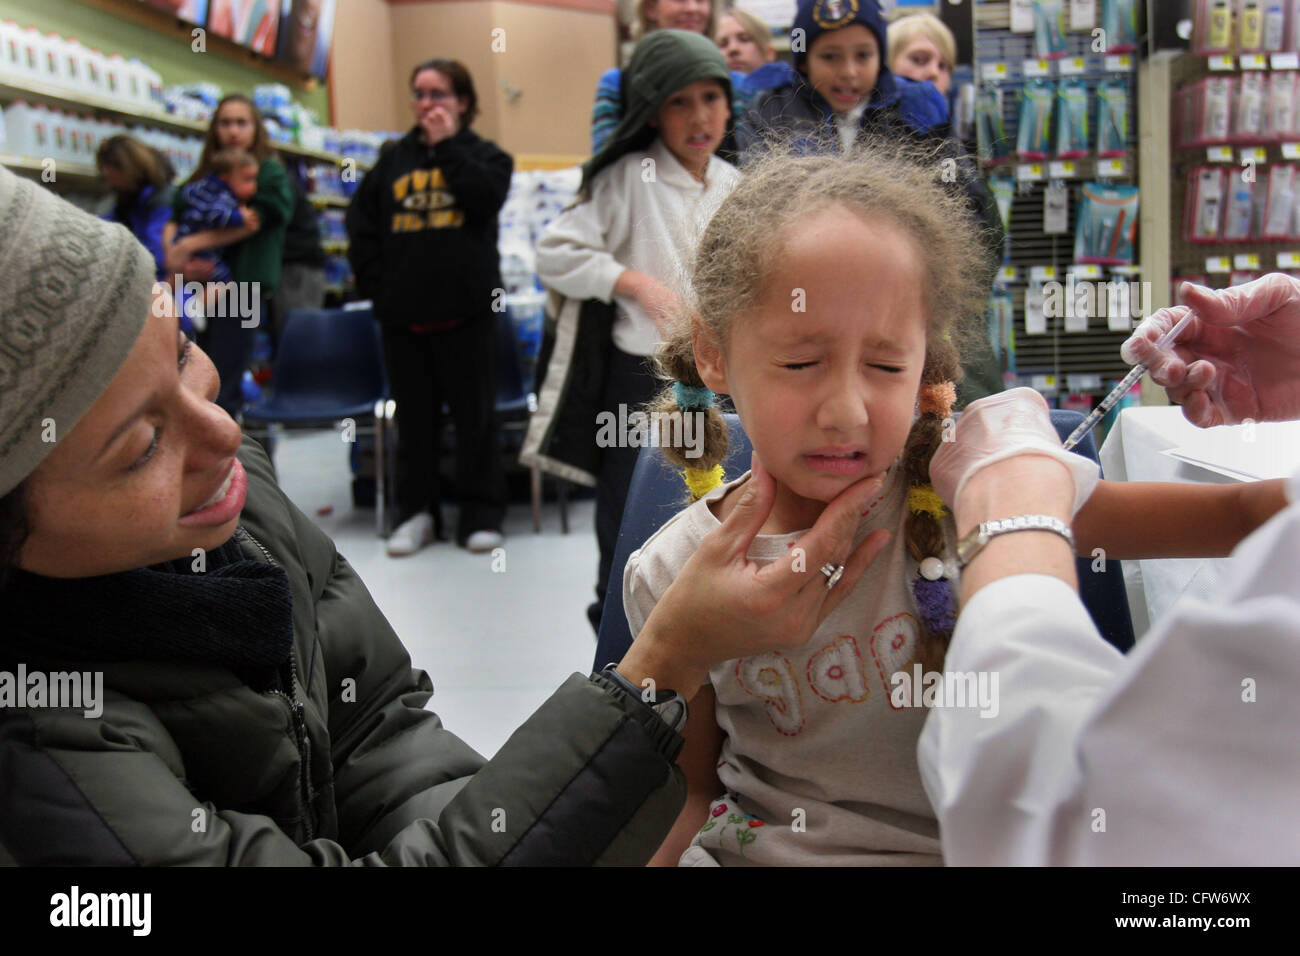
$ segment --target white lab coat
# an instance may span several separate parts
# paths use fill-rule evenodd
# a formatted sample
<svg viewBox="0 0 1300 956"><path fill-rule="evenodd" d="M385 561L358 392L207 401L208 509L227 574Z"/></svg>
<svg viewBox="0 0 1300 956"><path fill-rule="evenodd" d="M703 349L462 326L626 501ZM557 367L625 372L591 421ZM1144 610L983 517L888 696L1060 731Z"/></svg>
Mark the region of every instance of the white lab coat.
<svg viewBox="0 0 1300 956"><path fill-rule="evenodd" d="M923 782L940 821L944 858L949 864L1282 865L1300 863L1300 477L1299 472L1287 483L1290 505L1239 545L1215 601L1181 600L1124 658L1101 639L1076 594L1057 578L1033 573L1005 578L981 589L961 613L944 669L951 672L997 671L1000 691L997 717L982 718L978 709L934 709L917 744Z"/></svg>

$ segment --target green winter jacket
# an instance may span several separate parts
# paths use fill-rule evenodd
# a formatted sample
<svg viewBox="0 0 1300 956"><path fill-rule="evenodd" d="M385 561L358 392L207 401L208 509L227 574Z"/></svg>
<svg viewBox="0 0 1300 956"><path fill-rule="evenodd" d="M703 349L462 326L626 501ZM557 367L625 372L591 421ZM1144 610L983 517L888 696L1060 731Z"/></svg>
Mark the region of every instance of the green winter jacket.
<svg viewBox="0 0 1300 956"><path fill-rule="evenodd" d="M649 709L602 677L571 676L506 743L494 759L486 762L423 707L433 693L429 677L411 668L409 656L355 573L326 536L282 495L262 448L246 438L238 455L248 474L248 497L236 537L246 557L279 564L287 573L293 601L293 693L256 692L225 667L145 661L84 665L72 660L25 660L27 669L104 671L103 715L89 718L79 710L0 708L0 864L251 865L642 864L655 852L685 801L684 777L674 763L682 739ZM0 671L16 664L2 653Z"/></svg>

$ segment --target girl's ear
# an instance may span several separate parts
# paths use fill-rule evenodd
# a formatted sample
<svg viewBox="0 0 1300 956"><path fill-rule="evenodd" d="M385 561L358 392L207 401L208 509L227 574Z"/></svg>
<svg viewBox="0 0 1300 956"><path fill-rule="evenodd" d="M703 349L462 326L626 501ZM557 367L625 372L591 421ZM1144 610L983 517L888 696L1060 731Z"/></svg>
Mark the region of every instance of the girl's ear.
<svg viewBox="0 0 1300 956"><path fill-rule="evenodd" d="M726 379L725 360L720 347L713 336L696 324L692 331L692 344L696 366L703 384L715 393L731 394Z"/></svg>

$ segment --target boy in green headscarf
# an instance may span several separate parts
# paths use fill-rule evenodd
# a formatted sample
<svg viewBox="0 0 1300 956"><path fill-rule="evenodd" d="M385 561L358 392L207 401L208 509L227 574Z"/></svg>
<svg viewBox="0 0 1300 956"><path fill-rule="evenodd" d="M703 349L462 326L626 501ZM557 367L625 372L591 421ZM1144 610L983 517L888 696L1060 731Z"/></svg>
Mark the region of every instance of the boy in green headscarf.
<svg viewBox="0 0 1300 956"><path fill-rule="evenodd" d="M620 422L651 399L658 386L649 363L679 302L675 288L691 264L699 235L740 176L733 166L714 155L731 128L729 71L717 46L703 35L677 30L658 30L640 40L622 77L623 117L603 149L585 164L578 202L550 224L538 242L536 268L541 281L574 304L556 325L556 340L522 458L597 489L597 534L601 552L596 601L588 615L597 628L626 495L639 449L633 440L619 440L616 447L594 447L597 415L606 410ZM590 334L578 339L578 303L588 299L614 305L610 342L592 353ZM594 401L581 408L574 397L585 389Z"/></svg>

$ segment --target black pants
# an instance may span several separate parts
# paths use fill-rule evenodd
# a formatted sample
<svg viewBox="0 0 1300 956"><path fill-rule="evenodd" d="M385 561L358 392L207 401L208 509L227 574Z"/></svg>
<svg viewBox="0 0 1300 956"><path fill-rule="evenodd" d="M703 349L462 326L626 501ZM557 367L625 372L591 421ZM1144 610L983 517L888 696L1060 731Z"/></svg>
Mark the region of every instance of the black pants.
<svg viewBox="0 0 1300 956"><path fill-rule="evenodd" d="M597 601L588 608L588 615L594 628L599 632L599 623L607 586L612 572L617 575L621 586L623 568L612 568L619 529L630 484L640 450L636 447L611 447L602 450L601 466L597 481L595 522L600 555L596 588ZM628 415L641 408L652 398L662 384L653 374L648 358L629 354L613 346L610 353L601 410L608 410L617 417L619 404L626 404Z"/></svg>
<svg viewBox="0 0 1300 956"><path fill-rule="evenodd" d="M255 326L251 315L246 319L240 315L208 317L206 330L195 339L212 361L220 379L220 388L216 403L234 417L241 411L244 405L242 380L244 371L248 370L251 364L256 333L260 330L269 330L272 324L270 295L263 294L260 298ZM244 321L250 322L250 327L244 327ZM241 286L241 294L248 285Z"/></svg>
<svg viewBox="0 0 1300 956"><path fill-rule="evenodd" d="M426 510L431 512L440 530L439 462L442 445L442 409L445 402L455 427L455 489L460 511L456 539L462 545L475 530L501 530L506 501L505 480L495 408L497 385L496 315L487 313L451 330L421 333L384 325L382 335L388 379L395 403L398 429L396 491L400 521Z"/></svg>

